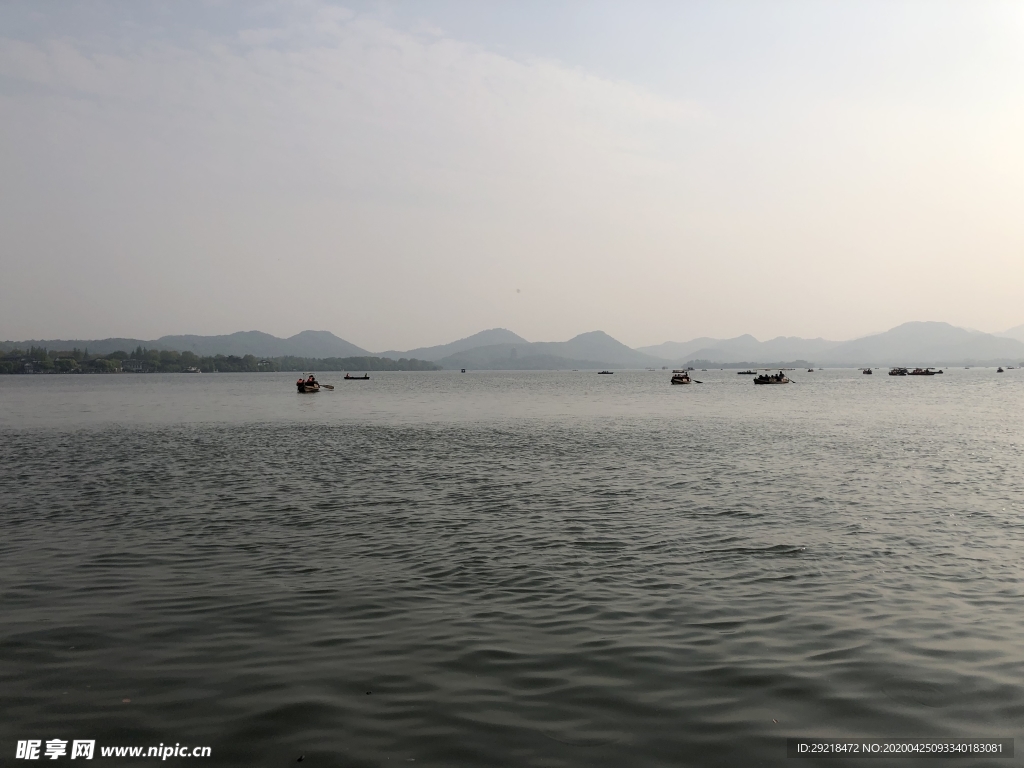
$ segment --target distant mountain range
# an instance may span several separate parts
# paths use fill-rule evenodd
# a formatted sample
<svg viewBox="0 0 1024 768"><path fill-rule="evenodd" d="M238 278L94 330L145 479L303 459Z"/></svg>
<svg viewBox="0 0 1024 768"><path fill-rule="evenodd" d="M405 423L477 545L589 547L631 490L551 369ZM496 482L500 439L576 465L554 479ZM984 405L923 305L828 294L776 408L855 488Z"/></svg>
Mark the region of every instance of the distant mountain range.
<svg viewBox="0 0 1024 768"><path fill-rule="evenodd" d="M1017 362L1024 359L1024 343L1015 339L997 337L991 334L957 328L946 323L930 322L914 322L903 324L889 331L840 344L818 356L825 363L849 362L855 364L915 365L999 362Z"/></svg>
<svg viewBox="0 0 1024 768"><path fill-rule="evenodd" d="M465 349L434 360L447 368L455 369L464 368L498 370L518 369L523 370L613 368L639 368L664 366L666 361L630 348L600 330L582 334L564 342L506 342Z"/></svg>
<svg viewBox="0 0 1024 768"><path fill-rule="evenodd" d="M403 352L391 350L379 353L379 356L393 359L410 358L432 361L438 361L449 356L477 348L504 344L523 345L530 344L525 339L502 327L483 331L468 337L447 344L430 347L423 347Z"/></svg>
<svg viewBox="0 0 1024 768"><path fill-rule="evenodd" d="M654 347L642 347L640 351L659 354L665 359L680 364L686 361L700 361L719 364L806 360L821 365L852 366L885 365L938 365L1016 362L1024 360L1024 342L1013 334L1024 336L1024 326L996 335L962 329L943 322L908 322L882 333L844 342L793 337L780 337L762 342L749 335L723 340L698 339L691 342L670 342ZM698 342L713 342L694 349Z"/></svg>
<svg viewBox="0 0 1024 768"><path fill-rule="evenodd" d="M796 337L779 337L763 342L747 334L732 339L718 340L704 338L682 343L670 342L654 347L643 347L640 351L674 361L699 360L722 363L754 361L770 362L775 361L812 360L840 343L821 339L804 339ZM661 350L661 354L655 353L655 349Z"/></svg>
<svg viewBox="0 0 1024 768"><path fill-rule="evenodd" d="M662 367L697 362L719 365L772 365L794 360L817 365L845 366L999 364L1024 362L1024 324L997 335L968 330L940 322L909 322L882 333L844 342L783 336L761 342L749 334L730 339L700 338L632 349L601 331L586 332L564 342L530 342L505 328L490 329L448 344L403 351L370 352L326 331L305 331L284 339L254 330L218 336L179 335L150 340L112 338L97 340L36 340L0 342L0 351L36 346L56 350L87 349L96 355L143 348L194 352L199 355L254 355L260 357L292 356L310 358L373 356L433 361L448 369L529 370Z"/></svg>
<svg viewBox="0 0 1024 768"><path fill-rule="evenodd" d="M201 356L221 354L243 356L249 353L259 357L274 357L289 356L317 358L367 356L371 353L326 331L307 330L283 339L258 331L246 331L214 336L182 335L164 336L155 340L116 338L93 340L74 339L70 340L29 340L17 342L0 342L0 351L36 346L59 350L88 349L90 353L103 355L118 351L131 352L140 346L149 349L176 351L180 352L189 351Z"/></svg>
<svg viewBox="0 0 1024 768"><path fill-rule="evenodd" d="M993 334L998 337L1017 339L1016 340L1024 342L1024 323L1001 333Z"/></svg>

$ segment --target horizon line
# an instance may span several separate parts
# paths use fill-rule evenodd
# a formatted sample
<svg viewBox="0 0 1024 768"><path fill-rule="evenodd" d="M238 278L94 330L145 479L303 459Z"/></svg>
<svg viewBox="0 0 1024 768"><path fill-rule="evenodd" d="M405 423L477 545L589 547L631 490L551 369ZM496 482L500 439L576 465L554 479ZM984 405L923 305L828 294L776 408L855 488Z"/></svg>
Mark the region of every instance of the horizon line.
<svg viewBox="0 0 1024 768"><path fill-rule="evenodd" d="M158 342L162 339L170 337L194 336L199 338L226 337L244 333L258 333L267 335L279 340L286 341L306 333L328 333L340 340L376 355L392 352L404 352L441 346L464 340L488 331L500 330L507 331L523 338L526 343L563 343L590 333L602 333L634 350L670 344L684 344L700 338L706 338L714 342L732 341L748 335L761 345L779 339L797 339L807 341L822 341L840 344L880 335L909 324L942 324L969 332L999 337L1004 334L1021 328L1024 324L1013 326L1001 331L983 331L942 320L910 320L885 329L874 331L847 339L828 339L822 336L779 335L764 339L760 339L752 333L742 333L735 336L695 336L682 340L669 339L659 342L633 346L620 341L616 336L602 329L595 329L579 332L565 340L542 341L529 340L512 330L503 326L493 326L449 341L432 344L422 344L403 350L391 345L377 353L330 330L307 328L287 336L278 336L270 332L257 329L239 330L226 333L167 333L152 339L114 335L86 338L61 337L25 339L3 339L0 343L11 344L58 341L92 341L99 342L120 339L142 342Z"/></svg>

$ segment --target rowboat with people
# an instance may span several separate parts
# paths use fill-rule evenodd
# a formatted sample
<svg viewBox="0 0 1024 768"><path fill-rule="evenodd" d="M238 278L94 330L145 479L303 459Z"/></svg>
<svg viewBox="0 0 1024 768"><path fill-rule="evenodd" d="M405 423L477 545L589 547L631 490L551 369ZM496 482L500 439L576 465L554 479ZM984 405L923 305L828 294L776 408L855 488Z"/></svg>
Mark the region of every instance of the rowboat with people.
<svg viewBox="0 0 1024 768"><path fill-rule="evenodd" d="M335 389L334 385L326 384L322 384L317 381L314 374L310 373L304 378L300 376L296 383L298 393L316 393L322 389L331 390Z"/></svg>
<svg viewBox="0 0 1024 768"><path fill-rule="evenodd" d="M765 374L757 376L754 380L754 385L777 384L785 384L790 383L790 379L780 370L778 374Z"/></svg>
<svg viewBox="0 0 1024 768"><path fill-rule="evenodd" d="M674 385L691 384L691 379L687 371L685 370L673 370L673 374L671 378L671 384Z"/></svg>

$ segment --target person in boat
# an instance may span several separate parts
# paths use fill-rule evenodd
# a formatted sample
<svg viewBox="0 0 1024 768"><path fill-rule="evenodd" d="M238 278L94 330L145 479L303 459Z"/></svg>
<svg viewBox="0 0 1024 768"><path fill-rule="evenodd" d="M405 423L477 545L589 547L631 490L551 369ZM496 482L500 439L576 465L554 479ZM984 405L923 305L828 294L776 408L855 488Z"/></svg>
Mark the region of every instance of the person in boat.
<svg viewBox="0 0 1024 768"><path fill-rule="evenodd" d="M313 374L310 374L305 383L308 385L314 385L317 383L315 378Z"/></svg>

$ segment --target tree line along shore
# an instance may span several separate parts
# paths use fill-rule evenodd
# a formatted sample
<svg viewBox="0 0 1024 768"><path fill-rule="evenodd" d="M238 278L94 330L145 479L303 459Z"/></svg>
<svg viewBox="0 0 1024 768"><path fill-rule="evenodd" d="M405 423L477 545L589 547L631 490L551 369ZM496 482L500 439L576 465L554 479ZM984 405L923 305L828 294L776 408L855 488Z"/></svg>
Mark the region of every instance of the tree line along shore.
<svg viewBox="0 0 1024 768"><path fill-rule="evenodd" d="M262 358L249 354L243 356L227 355L201 356L194 353L138 348L131 352L118 351L105 355L91 355L87 349L49 350L43 347L31 347L26 350L14 350L0 355L0 374L69 373L150 373L236 372L311 371L422 371L441 370L442 366L432 362L415 359L393 359L369 356L338 358L306 358L290 356Z"/></svg>

